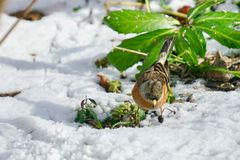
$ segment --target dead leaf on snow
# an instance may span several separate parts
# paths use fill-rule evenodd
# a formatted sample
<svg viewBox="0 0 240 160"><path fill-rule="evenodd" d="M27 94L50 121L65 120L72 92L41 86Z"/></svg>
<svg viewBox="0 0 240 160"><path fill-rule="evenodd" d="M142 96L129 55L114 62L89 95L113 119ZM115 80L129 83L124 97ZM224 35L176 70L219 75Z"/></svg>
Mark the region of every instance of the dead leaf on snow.
<svg viewBox="0 0 240 160"><path fill-rule="evenodd" d="M23 18L23 19L31 21L36 21L41 19L44 15L43 13L39 11L34 10L30 12ZM18 18L22 18L24 14L25 11L17 11L19 12L12 13L9 15L17 17Z"/></svg>
<svg viewBox="0 0 240 160"><path fill-rule="evenodd" d="M12 92L0 93L0 97L14 97L22 92L23 91L14 91Z"/></svg>
<svg viewBox="0 0 240 160"><path fill-rule="evenodd" d="M107 91L109 87L109 80L107 76L102 74L97 74L97 75L99 78L99 85L105 89Z"/></svg>

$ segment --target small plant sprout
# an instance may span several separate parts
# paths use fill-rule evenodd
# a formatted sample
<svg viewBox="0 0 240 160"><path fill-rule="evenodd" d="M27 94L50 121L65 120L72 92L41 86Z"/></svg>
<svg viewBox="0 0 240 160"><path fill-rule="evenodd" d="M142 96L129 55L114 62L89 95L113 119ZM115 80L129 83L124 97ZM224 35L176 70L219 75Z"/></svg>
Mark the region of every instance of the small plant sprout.
<svg viewBox="0 0 240 160"><path fill-rule="evenodd" d="M145 118L145 112L136 106L136 105L129 102L124 102L124 103L117 106L112 110L110 112L109 116L102 120L98 120L97 114L94 109L97 105L97 104L94 99L89 98L85 98L85 99L81 101L80 105L76 111L77 111L77 116L76 114L75 122L82 124L87 124L97 129L110 128L117 128L125 126L126 127L133 127L140 126L140 121L144 120Z"/></svg>
<svg viewBox="0 0 240 160"><path fill-rule="evenodd" d="M115 109L111 111L112 119L117 122L111 127L113 128L123 126L132 126L130 127L138 126L140 123L140 121L145 119L145 112L138 107L138 106L128 102L124 102L126 103L121 104L115 108Z"/></svg>
<svg viewBox="0 0 240 160"><path fill-rule="evenodd" d="M95 108L97 104L96 104L95 100L86 97L85 99L81 101L80 106L76 111L77 111L77 116L76 114L75 122L77 122L81 124L85 124L83 123L89 124L95 128L99 129L103 128L103 127L100 120L98 119L97 115L93 109Z"/></svg>
<svg viewBox="0 0 240 160"><path fill-rule="evenodd" d="M104 57L100 59L97 59L95 62L96 67L99 68L106 68L110 65L109 64L107 57Z"/></svg>

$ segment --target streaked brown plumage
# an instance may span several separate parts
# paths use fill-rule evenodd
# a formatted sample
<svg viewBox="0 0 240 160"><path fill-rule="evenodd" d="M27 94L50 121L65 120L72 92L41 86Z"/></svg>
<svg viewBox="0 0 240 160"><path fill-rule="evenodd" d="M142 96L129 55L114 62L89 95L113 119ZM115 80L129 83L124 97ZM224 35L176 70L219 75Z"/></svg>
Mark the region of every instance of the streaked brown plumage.
<svg viewBox="0 0 240 160"><path fill-rule="evenodd" d="M132 96L137 105L142 108L146 110L157 109L155 108L160 108L160 109L162 113L162 107L167 100L168 95L168 91L169 73L168 66L166 61L167 57L171 50L173 43L173 38L167 38L162 47L159 60L155 63L139 77L132 90Z"/></svg>
<svg viewBox="0 0 240 160"><path fill-rule="evenodd" d="M154 109L160 107L166 102L168 93L167 85L168 83L168 76L164 71L160 70L159 70L157 66L162 66L162 64L160 63L155 64L155 65L145 72L143 74L137 81L137 82L134 86L132 91L132 95L134 100L140 107L145 109L146 110ZM157 100L157 104L153 105L153 100Z"/></svg>

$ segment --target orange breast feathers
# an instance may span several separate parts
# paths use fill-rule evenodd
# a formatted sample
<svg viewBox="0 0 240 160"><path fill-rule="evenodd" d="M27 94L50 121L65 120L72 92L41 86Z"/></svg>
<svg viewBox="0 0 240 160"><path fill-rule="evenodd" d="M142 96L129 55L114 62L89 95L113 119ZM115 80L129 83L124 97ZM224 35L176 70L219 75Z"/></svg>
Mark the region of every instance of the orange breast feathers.
<svg viewBox="0 0 240 160"><path fill-rule="evenodd" d="M153 102L146 99L145 99L141 93L140 88L136 82L132 90L132 96L134 100L139 107L143 109L148 110L159 108L160 108L166 103L168 95L168 88L166 84L166 82L163 86L162 90L162 94L161 98L157 101L157 103L155 107L154 106Z"/></svg>

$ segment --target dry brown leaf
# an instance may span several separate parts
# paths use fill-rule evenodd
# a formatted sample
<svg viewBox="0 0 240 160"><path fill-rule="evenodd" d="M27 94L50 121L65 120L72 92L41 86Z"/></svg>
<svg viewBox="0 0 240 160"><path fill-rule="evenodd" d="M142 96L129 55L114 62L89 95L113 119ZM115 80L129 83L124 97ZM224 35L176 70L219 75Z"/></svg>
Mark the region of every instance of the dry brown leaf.
<svg viewBox="0 0 240 160"><path fill-rule="evenodd" d="M211 80L225 82L229 82L229 81L231 78L232 77L231 74L222 73L222 72L209 71L207 74L207 78ZM230 61L230 59L225 56L221 56L223 55L219 52L216 53L216 54L212 65L216 67L221 67L227 69L228 69L228 64Z"/></svg>
<svg viewBox="0 0 240 160"><path fill-rule="evenodd" d="M102 74L97 74L97 75L99 78L99 85L101 86L107 91L109 87L109 80L107 76Z"/></svg>
<svg viewBox="0 0 240 160"><path fill-rule="evenodd" d="M30 12L23 18L23 19L27 20L32 21L40 20L44 15L43 13L39 11L34 10ZM18 18L22 18L24 14L24 11L20 11L16 12L9 15L14 16Z"/></svg>
<svg viewBox="0 0 240 160"><path fill-rule="evenodd" d="M23 91L12 91L14 92L0 93L0 97L14 97L22 92Z"/></svg>

